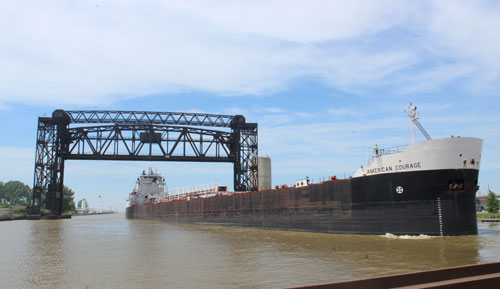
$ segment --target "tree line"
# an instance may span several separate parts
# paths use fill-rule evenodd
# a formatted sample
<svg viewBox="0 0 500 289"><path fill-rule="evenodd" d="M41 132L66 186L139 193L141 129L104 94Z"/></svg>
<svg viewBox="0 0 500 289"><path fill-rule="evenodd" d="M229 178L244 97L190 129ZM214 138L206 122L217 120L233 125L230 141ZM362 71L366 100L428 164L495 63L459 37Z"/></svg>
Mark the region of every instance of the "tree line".
<svg viewBox="0 0 500 289"><path fill-rule="evenodd" d="M4 183L0 181L0 204L2 207L19 206L30 206L32 201L32 188L22 182L18 181L9 181ZM63 194L63 212L76 210L74 199L74 191L64 185Z"/></svg>
<svg viewBox="0 0 500 289"><path fill-rule="evenodd" d="M489 193L487 199L487 209L488 213L498 213L499 211L499 201L496 196L496 195L493 191L489 190Z"/></svg>

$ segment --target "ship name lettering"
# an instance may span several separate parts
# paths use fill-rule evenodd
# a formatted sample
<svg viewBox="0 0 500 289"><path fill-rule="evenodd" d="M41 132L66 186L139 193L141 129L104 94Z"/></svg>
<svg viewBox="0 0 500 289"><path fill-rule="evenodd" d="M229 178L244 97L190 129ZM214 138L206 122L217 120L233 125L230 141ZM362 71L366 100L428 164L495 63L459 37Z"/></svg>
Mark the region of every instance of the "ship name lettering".
<svg viewBox="0 0 500 289"><path fill-rule="evenodd" d="M369 174L385 172L389 172L393 170L394 169L390 166L386 167L380 167L369 169L368 169L367 173Z"/></svg>
<svg viewBox="0 0 500 289"><path fill-rule="evenodd" d="M401 170L411 169L416 168L421 168L421 162L418 162L414 163L400 164L395 166L396 171Z"/></svg>
<svg viewBox="0 0 500 289"><path fill-rule="evenodd" d="M367 174L383 173L385 172L398 171L411 169L422 168L421 163L422 162L414 162L416 163L411 163L401 164L393 166L380 167L372 168L367 170Z"/></svg>

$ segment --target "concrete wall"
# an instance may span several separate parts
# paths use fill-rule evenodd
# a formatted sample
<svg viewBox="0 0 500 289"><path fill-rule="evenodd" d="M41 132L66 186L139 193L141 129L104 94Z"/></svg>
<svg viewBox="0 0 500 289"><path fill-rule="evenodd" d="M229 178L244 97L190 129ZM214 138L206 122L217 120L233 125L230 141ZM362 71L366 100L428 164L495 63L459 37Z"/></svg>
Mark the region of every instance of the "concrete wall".
<svg viewBox="0 0 500 289"><path fill-rule="evenodd" d="M6 216L10 215L10 209L0 209L0 216Z"/></svg>

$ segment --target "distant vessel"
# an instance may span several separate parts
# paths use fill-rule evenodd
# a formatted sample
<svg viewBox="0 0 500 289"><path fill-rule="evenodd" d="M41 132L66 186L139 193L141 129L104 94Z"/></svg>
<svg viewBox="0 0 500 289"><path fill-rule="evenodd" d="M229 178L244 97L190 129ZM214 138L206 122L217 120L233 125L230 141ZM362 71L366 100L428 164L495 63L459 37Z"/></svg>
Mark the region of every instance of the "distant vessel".
<svg viewBox="0 0 500 289"><path fill-rule="evenodd" d="M419 123L416 107L410 104L407 111L411 119L413 141L409 146L378 150L369 160L366 167L361 166L352 177L345 179L332 178L319 183L313 183L307 178L298 182L292 187L282 186L275 189L251 192L228 192L226 187L215 184L172 191L165 190L165 179L159 174L150 169L149 173L143 172L127 202L126 215L128 219L149 219L191 223L204 223L288 230L334 233L385 234L469 235L477 234L477 226L475 206L475 194L478 189L478 178L483 140L469 137L455 137L432 139ZM428 140L421 142L414 142L413 124L417 126Z"/></svg>
<svg viewBox="0 0 500 289"><path fill-rule="evenodd" d="M137 179L136 185L133 190L130 194L126 204L126 209L138 205L153 203L159 198L164 195L164 193L166 186L164 177L156 172L150 167L147 173L145 169L143 172Z"/></svg>

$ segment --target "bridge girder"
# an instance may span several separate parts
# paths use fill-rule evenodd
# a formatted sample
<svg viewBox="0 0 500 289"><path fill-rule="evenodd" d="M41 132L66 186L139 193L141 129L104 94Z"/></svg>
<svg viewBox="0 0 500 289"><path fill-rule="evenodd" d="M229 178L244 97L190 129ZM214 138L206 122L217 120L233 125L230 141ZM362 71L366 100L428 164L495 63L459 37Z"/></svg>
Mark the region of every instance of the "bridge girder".
<svg viewBox="0 0 500 289"><path fill-rule="evenodd" d="M81 124L96 123L103 124L107 123L120 124L159 124L174 125L197 126L220 127L231 127L232 120L238 116L213 114L196 113L176 112L160 112L138 111L107 111L85 110L83 111L65 111L73 124Z"/></svg>
<svg viewBox="0 0 500 289"><path fill-rule="evenodd" d="M105 126L81 127L69 129L69 133L72 141L67 152L63 152L63 158L68 159L113 159L115 156L117 160L148 160L205 161L219 161L234 162L235 154L231 150L231 132L226 132L181 126L156 125L133 125L115 124L117 125Z"/></svg>

